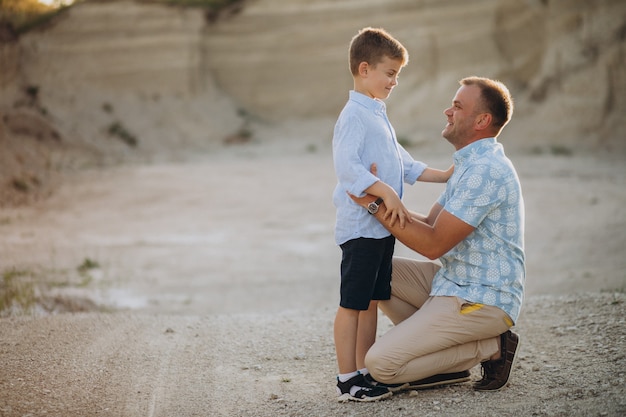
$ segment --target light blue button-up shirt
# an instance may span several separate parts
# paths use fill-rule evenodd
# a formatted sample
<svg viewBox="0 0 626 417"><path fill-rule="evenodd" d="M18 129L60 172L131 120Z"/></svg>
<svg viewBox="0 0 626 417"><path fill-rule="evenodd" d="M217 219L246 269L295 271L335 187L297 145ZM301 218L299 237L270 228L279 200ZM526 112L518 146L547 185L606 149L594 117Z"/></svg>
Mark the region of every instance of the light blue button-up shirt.
<svg viewBox="0 0 626 417"><path fill-rule="evenodd" d="M340 114L335 126L333 140L333 159L338 182L333 195L333 202L337 209L335 232L336 243L340 245L351 239L362 237L369 238L383 238L391 235L379 222L362 207L353 202L347 193L362 197L365 190L379 180L383 181L394 189L401 198L403 194L403 182L413 184L426 168L426 164L414 160L410 155L397 141L395 132L388 119L384 102L369 97L355 91L350 91L348 101ZM370 166L375 162L378 168L378 178L370 173Z"/></svg>
<svg viewBox="0 0 626 417"><path fill-rule="evenodd" d="M471 302L495 306L506 312L514 322L518 319L522 302L525 277L524 230L524 205L520 181L510 160L505 156L503 148L494 138L486 138L473 143L454 153L455 170L438 201L446 211L475 228L471 234L440 258L442 266L434 278L431 295L440 296L456 296Z"/></svg>

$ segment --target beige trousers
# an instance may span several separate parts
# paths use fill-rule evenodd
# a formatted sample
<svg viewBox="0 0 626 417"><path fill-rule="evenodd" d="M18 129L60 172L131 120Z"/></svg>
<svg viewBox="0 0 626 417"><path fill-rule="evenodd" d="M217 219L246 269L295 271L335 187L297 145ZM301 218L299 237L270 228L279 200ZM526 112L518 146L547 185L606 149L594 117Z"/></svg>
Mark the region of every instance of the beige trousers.
<svg viewBox="0 0 626 417"><path fill-rule="evenodd" d="M433 278L440 267L437 263L395 257L393 261L392 286L391 300L379 302L380 309L391 319L395 326L376 341L366 355L365 364L376 380L386 383L400 383L414 381L438 374L465 371L488 359L498 351L498 336L509 329L513 324L508 315L498 307L469 303L457 297L429 296Z"/></svg>

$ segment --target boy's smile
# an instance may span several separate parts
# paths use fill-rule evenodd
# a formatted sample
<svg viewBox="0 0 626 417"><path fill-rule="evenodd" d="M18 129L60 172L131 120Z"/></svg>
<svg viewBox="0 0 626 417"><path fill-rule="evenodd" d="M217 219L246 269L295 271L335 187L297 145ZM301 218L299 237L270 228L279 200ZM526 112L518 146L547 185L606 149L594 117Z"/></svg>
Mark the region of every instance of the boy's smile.
<svg viewBox="0 0 626 417"><path fill-rule="evenodd" d="M374 66L364 62L360 64L358 76L355 79L355 91L368 96L371 98L383 100L389 97L393 89L398 83L398 77L402 67L402 61L385 57L380 62Z"/></svg>

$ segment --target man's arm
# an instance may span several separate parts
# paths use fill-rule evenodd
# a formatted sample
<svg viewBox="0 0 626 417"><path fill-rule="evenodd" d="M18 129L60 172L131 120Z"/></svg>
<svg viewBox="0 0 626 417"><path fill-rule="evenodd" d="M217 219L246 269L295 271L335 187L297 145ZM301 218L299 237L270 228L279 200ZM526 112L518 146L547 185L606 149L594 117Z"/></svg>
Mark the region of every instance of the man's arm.
<svg viewBox="0 0 626 417"><path fill-rule="evenodd" d="M449 251L471 233L475 228L444 210L441 205L435 203L426 217L419 215L412 217L417 220L406 224L403 228L397 223L392 225L384 220L386 209L383 202L375 216L382 225L394 235L398 240L411 249L430 259L437 259ZM361 198L351 197L360 205L364 207L376 198L369 195Z"/></svg>

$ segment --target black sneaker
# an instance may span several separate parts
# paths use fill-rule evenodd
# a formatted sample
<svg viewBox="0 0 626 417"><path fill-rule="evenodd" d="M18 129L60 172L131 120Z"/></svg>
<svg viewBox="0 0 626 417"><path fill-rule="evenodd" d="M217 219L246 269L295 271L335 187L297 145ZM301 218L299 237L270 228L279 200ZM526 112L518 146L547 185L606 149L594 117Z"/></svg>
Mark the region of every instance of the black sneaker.
<svg viewBox="0 0 626 417"><path fill-rule="evenodd" d="M409 383L408 390L415 390L432 388L454 384L466 382L470 380L470 373L467 369L466 371L452 373L438 374L430 377L415 381Z"/></svg>
<svg viewBox="0 0 626 417"><path fill-rule="evenodd" d="M341 402L351 401L366 402L371 402L385 399L392 396L392 392L385 387L377 387L369 385L361 374L359 374L344 382L338 380L337 385L338 401ZM353 396L350 392L352 387L356 386L357 389Z"/></svg>
<svg viewBox="0 0 626 417"><path fill-rule="evenodd" d="M496 391L501 389L507 384L516 357L515 356L519 343L519 336L509 330L501 335L501 358L496 360L490 360L482 363L482 379L474 384L474 389L482 391Z"/></svg>
<svg viewBox="0 0 626 417"><path fill-rule="evenodd" d="M409 387L409 383L405 383L391 384L383 383L376 380L369 373L364 376L364 380L365 378L366 383L373 387L385 387L393 393L401 391L406 389Z"/></svg>

